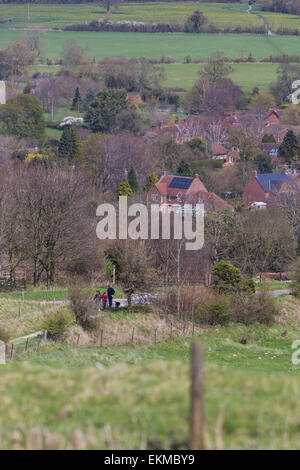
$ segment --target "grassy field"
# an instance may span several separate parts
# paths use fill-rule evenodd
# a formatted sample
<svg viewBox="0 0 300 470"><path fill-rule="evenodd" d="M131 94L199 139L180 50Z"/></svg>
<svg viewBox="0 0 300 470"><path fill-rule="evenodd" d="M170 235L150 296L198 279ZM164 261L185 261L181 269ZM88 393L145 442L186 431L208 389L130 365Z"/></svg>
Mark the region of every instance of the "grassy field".
<svg viewBox="0 0 300 470"><path fill-rule="evenodd" d="M208 19L208 23L213 23L222 28L229 26L235 27L239 25L243 26L247 25L260 26L263 22L256 16L246 14L246 5L237 3L229 4L217 4L192 2L161 3L155 2L156 3L139 4L133 3L121 4L118 9L113 8L109 18L114 21L126 20L150 23L153 22L157 23L161 22L183 24L186 20L196 9L200 9ZM87 22L108 16L102 5L93 4L83 5L31 5L30 18L28 21L27 5L12 5L0 4L0 17L12 18L14 23L7 25L10 27L26 27L61 28L74 23Z"/></svg>
<svg viewBox="0 0 300 470"><path fill-rule="evenodd" d="M70 348L59 344L42 346L39 352L24 354L23 361L14 361L1 369L0 393L3 398L0 404L0 424L3 431L0 442L0 448L46 448L163 449L179 449L187 447L189 415L189 355L191 340L187 338L151 346L128 346L103 350ZM280 337L281 329L257 327L247 331L252 336L248 345L242 346L238 341L245 332L241 326L208 331L200 337L206 352L205 397L206 427L205 434L206 448L225 449L299 448L300 411L299 406L300 380L299 367L291 365L291 339L296 337L296 331L290 330L288 339Z"/></svg>
<svg viewBox="0 0 300 470"><path fill-rule="evenodd" d="M271 83L276 81L276 71L278 68L278 64L252 63L245 63L241 64L232 64L234 71L230 74L230 78L235 82L246 92L251 92L254 87L257 87L261 90L268 90ZM188 90L193 86L198 77L197 72L203 68L204 64L168 64L164 66L166 74L166 79L163 84L165 87L176 88L180 88Z"/></svg>
<svg viewBox="0 0 300 470"><path fill-rule="evenodd" d="M24 297L26 301L36 301L38 302L48 300L50 301L55 300L64 300L67 298L68 290L66 287L56 287L52 290L40 289L30 289L24 292ZM22 301L22 292L16 291L18 292L0 292L0 299L10 299L15 300ZM107 289L107 285L102 285L100 286L92 287L87 289L92 298L98 288L102 292ZM121 288L115 286L115 298L124 298L124 294Z"/></svg>
<svg viewBox="0 0 300 470"><path fill-rule="evenodd" d="M55 59L60 58L64 42L71 39L75 40L86 50L89 55L100 59L107 56L138 57L160 57L164 55L173 57L176 61L183 61L186 55L190 55L193 60L206 58L217 51L224 51L229 58L236 59L240 57L247 58L250 51L255 59L260 60L272 54L277 55L282 53L299 54L299 37L281 36L239 35L205 34L201 35L191 34L175 34L120 33L68 32L58 31L44 32L46 46L43 55ZM4 47L13 40L22 37L23 31L0 30L0 48Z"/></svg>
<svg viewBox="0 0 300 470"><path fill-rule="evenodd" d="M189 364L191 337L182 335L168 341L148 342L141 344L98 347L94 345L83 345L43 342L37 352L35 346L26 352L21 348L6 366L0 366L0 391L2 398L0 405L0 449L141 449L187 449L189 418ZM300 391L300 366L291 364L292 342L300 337L299 317L300 311L299 301L290 296L279 300L281 307L281 322L269 327L256 325L249 327L238 325L196 330L205 351L205 402L206 422L205 435L206 447L210 449L290 449L299 449L300 413L299 395ZM105 314L105 328L111 330L119 326L119 331L130 330L133 326L142 334L152 324L162 329L162 320L148 309L132 314L123 309L118 312ZM24 334L30 331L29 317L38 325L38 317L26 310L19 319ZM13 301L0 300L1 314L15 317ZM287 312L294 312L290 318ZM39 312L40 317L47 312Z"/></svg>
<svg viewBox="0 0 300 470"><path fill-rule="evenodd" d="M211 3L197 2L172 3L168 2L140 4L134 3L121 4L118 9L113 7L109 18L114 21L126 20L144 22L159 22L183 24L189 15L197 9L201 10L208 19L208 23L212 23L221 28L240 26L258 26L262 25L261 15L267 20L272 30L276 29L282 25L287 28L299 28L299 16L269 12L260 12L258 5L253 10L254 14L248 15L246 3L240 4L236 3L230 4ZM48 28L62 28L70 24L82 22L89 22L106 16L106 12L102 5L92 4L78 5L31 5L30 12L30 19L28 19L27 5L14 5L0 4L0 17L12 18L14 23L2 25L2 28L14 27L21 28L33 27Z"/></svg>
<svg viewBox="0 0 300 470"><path fill-rule="evenodd" d="M300 30L300 19L299 15L281 14L276 13L272 12L268 12L262 11L264 12L260 12L260 13L267 22L271 30L274 31L282 27L289 29L296 29Z"/></svg>

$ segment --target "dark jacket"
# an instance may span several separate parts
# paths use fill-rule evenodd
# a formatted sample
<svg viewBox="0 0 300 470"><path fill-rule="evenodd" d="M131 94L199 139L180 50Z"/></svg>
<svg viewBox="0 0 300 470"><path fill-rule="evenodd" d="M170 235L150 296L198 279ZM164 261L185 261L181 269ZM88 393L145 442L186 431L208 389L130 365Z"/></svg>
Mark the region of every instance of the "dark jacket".
<svg viewBox="0 0 300 470"><path fill-rule="evenodd" d="M110 286L107 290L107 294L110 298L111 297L115 294L115 290L111 287Z"/></svg>

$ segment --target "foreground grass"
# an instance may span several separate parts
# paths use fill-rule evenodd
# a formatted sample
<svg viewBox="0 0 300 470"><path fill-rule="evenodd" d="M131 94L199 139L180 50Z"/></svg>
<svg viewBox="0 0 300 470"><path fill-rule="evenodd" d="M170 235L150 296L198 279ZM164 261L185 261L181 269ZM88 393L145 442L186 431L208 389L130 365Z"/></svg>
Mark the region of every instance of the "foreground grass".
<svg viewBox="0 0 300 470"><path fill-rule="evenodd" d="M3 398L0 405L1 448L91 448L118 449L159 448L168 449L187 448L189 409L189 364L190 338L146 347L129 346L116 349L71 350L62 345L46 346L35 357L28 355L25 362L13 362L1 368L0 394ZM262 328L252 330L253 340L245 347L235 342L233 338L245 333L239 326L205 333L201 338L206 352L205 402L206 418L206 447L211 448L252 448L299 448L300 414L299 401L300 383L299 368L292 368L290 362L290 342L279 335L279 331Z"/></svg>
<svg viewBox="0 0 300 470"><path fill-rule="evenodd" d="M130 344L130 333L127 344L117 346L105 345L104 349L91 343L90 347L50 342L42 343L38 351L34 347L25 352L21 347L8 365L0 366L0 449L141 449L187 449L189 422L189 377L191 336L181 336L165 341L158 337L158 343L154 344L153 337L145 344ZM269 327L260 325L246 326L240 325L212 328L197 328L196 333L205 350L205 408L206 416L205 439L207 449L299 449L300 415L300 366L291 364L292 342L300 337L300 305L298 300L290 295L276 300L280 306L280 322ZM147 328L163 327L163 320L153 313L151 307L139 308L129 314L126 309L105 313L105 327L108 332L118 326L120 335L129 333L135 326L136 332L135 343ZM0 305L6 302L14 316L12 300L1 300Z"/></svg>

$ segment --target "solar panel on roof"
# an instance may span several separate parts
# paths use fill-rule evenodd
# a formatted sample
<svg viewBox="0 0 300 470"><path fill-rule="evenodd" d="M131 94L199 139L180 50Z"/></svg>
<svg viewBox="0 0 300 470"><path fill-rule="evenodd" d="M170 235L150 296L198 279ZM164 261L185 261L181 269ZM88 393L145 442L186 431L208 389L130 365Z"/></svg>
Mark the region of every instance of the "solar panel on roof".
<svg viewBox="0 0 300 470"><path fill-rule="evenodd" d="M192 179L190 178L178 177L174 177L171 182L169 186L170 188L187 189L189 188L192 182Z"/></svg>

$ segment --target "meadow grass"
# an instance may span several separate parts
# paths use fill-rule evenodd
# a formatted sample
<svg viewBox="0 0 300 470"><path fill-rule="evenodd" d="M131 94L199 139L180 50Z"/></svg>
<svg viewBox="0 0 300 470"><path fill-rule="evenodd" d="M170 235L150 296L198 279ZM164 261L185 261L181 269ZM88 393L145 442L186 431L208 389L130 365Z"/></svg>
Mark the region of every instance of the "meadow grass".
<svg viewBox="0 0 300 470"><path fill-rule="evenodd" d="M260 5L254 7L251 15L247 14L247 5L236 3L209 3L201 2L200 6L198 2L158 2L152 3L131 3L121 4L116 10L113 6L109 19L113 21L123 20L144 22L149 23L153 22L157 23L161 22L183 24L186 20L196 9L200 9L208 19L208 23L212 23L221 28L241 26L262 26L262 16L267 20L270 27L275 30L281 26L290 29L299 28L299 16L294 15L260 11ZM0 17L13 18L13 23L1 25L2 30L13 27L22 28L34 27L47 28L62 28L73 23L88 22L107 17L104 6L95 4L47 5L31 5L30 12L30 17L28 21L27 5L0 4Z"/></svg>
<svg viewBox="0 0 300 470"><path fill-rule="evenodd" d="M200 9L208 19L208 23L213 23L220 28L251 25L258 26L262 24L261 20L256 16L246 14L246 5L235 3L231 4L209 3L187 2L156 2L154 3L131 3L121 4L117 9L113 7L108 19L113 21L128 20L149 23L169 23L184 24L186 20L195 10ZM31 5L30 18L28 21L27 5L14 5L0 4L0 17L13 18L13 23L7 24L11 27L24 27L61 28L74 23L88 22L107 17L106 11L102 5L92 4L62 5L58 4L54 5Z"/></svg>
<svg viewBox="0 0 300 470"><path fill-rule="evenodd" d="M159 33L155 34L147 33L82 32L58 31L50 31L43 34L46 43L42 56L54 59L60 59L64 42L71 39L77 41L85 50L87 55L100 59L107 56L138 57L142 56L159 58L163 55L172 57L177 61L182 62L187 55L191 56L193 60L200 59L206 59L217 51L223 51L229 58L234 60L242 57L247 58L250 52L257 61L270 56L284 53L299 54L299 38L295 36L236 35L232 34L183 34L177 33L169 34ZM24 31L8 30L0 30L0 48L4 47L13 40L22 38Z"/></svg>
<svg viewBox="0 0 300 470"><path fill-rule="evenodd" d="M28 290L24 291L24 297L26 301L43 301L50 300L48 301L59 300L65 300L68 295L68 288L56 286L52 289L47 290L40 288L33 288L29 286ZM22 291L14 291L12 292L0 292L0 299L13 299L18 301L22 301ZM100 285L102 286L88 287L86 289L92 299L98 289L102 292L107 289L107 285ZM116 293L115 296L117 298L124 298L124 293L120 287L114 287Z"/></svg>
<svg viewBox="0 0 300 470"><path fill-rule="evenodd" d="M278 64L266 63L244 63L240 64L232 64L233 72L228 76L247 93L251 92L255 86L262 90L268 90L271 83L276 81L276 72L278 68ZM164 66L166 77L163 83L164 87L174 88L187 90L191 89L198 78L198 71L202 70L204 66L203 64L166 64Z"/></svg>
<svg viewBox="0 0 300 470"><path fill-rule="evenodd" d="M140 449L187 449L189 418L189 366L192 337L186 336L156 343L130 344L100 348L94 345L90 347L48 342L42 344L37 352L35 344L25 354L23 346L17 350L13 360L0 368L0 391L2 398L0 405L0 448L4 449L98 449ZM255 325L251 326L233 325L197 329L197 338L203 345L205 353L205 406L206 418L205 439L207 448L216 449L292 449L299 448L300 414L299 396L300 390L300 367L291 363L292 342L300 337L299 316L299 301L291 296L278 300L281 307L284 323L276 323L271 326ZM105 312L107 329L119 325L121 329L135 327L149 327L150 319L160 322L149 306L133 311ZM289 308L297 311L297 316L284 316Z"/></svg>
<svg viewBox="0 0 300 470"><path fill-rule="evenodd" d="M38 353L25 354L22 361L13 361L1 369L0 393L3 398L0 404L1 448L73 448L136 449L140 448L171 449L187 448L189 415L189 362L191 337L151 346L130 346L106 349L80 349L58 344L43 345ZM298 396L300 391L299 367L291 364L291 339L297 336L295 328L289 328L287 337L282 338L280 327L235 327L211 329L199 336L205 350L205 404L206 420L205 439L207 448L230 449L299 448L300 413ZM241 346L239 339L247 334L249 338L248 344Z"/></svg>

